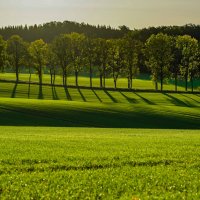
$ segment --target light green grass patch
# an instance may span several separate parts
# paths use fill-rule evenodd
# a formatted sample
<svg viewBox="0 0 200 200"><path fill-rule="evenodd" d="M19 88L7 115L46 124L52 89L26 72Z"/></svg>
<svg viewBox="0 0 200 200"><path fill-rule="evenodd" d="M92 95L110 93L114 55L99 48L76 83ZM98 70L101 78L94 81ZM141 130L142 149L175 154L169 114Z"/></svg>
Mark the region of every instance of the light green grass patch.
<svg viewBox="0 0 200 200"><path fill-rule="evenodd" d="M199 171L200 161L200 148L199 144L200 138L199 131L173 130L137 129L110 129L78 128L65 128L1 127L0 132L0 195L1 199L21 198L28 199L118 199L131 199L135 197L142 199L199 199L200 175Z"/></svg>

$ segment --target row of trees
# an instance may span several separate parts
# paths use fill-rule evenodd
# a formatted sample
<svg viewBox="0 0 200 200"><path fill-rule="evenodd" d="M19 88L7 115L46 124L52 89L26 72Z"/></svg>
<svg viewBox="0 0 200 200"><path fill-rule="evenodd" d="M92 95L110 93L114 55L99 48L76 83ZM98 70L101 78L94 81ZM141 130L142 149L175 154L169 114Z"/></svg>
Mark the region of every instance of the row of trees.
<svg viewBox="0 0 200 200"><path fill-rule="evenodd" d="M133 79L145 65L150 71L157 91L159 81L161 86L161 92L163 89L163 83L166 78L174 78L175 82L175 90L177 91L178 78L180 77L185 80L185 89L188 90L188 81L191 80L192 90L194 89L193 84L194 79L200 77L200 47L197 40L187 35L175 37L160 33L156 35L151 35L145 43L135 39L135 34L130 32L120 39L112 39L108 40L99 38L96 39L87 37L83 34L74 33L70 34L62 34L56 37L52 42L47 44L41 39L29 43L24 41L20 36L16 35L11 36L7 41L4 41L2 37L0 37L0 66L2 71L9 66L13 66L16 73L16 81L19 82L19 67L25 67L29 70L31 78L31 68L34 68L38 75L40 85L42 85L42 75L44 69L48 69L51 79L51 84L55 83L56 74L61 74L63 78L63 85L67 87L67 78L72 71L75 76L75 83L78 87L78 78L81 71L87 69L90 75L90 87L92 87L92 79L97 69L100 80L100 87L106 87L106 82L105 80L107 76L112 76L115 88L117 88L117 81L119 77L126 77L129 89L133 89Z"/></svg>

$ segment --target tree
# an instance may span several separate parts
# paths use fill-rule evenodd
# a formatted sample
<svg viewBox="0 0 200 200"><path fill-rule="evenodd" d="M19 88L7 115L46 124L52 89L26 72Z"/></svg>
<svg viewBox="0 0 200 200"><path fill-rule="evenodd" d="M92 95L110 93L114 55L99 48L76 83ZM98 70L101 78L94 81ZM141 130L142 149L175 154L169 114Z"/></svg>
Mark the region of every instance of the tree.
<svg viewBox="0 0 200 200"><path fill-rule="evenodd" d="M182 58L180 49L178 47L177 49L176 41L176 37L173 37L171 41L172 54L173 56L170 68L170 72L173 79L174 77L175 81L175 90L177 93L178 88L177 90L178 84L178 76L180 75L180 71L181 59Z"/></svg>
<svg viewBox="0 0 200 200"><path fill-rule="evenodd" d="M99 44L97 44L95 39L87 38L86 41L86 47L85 51L87 62L89 65L90 82L90 86L92 89L92 81L93 73L93 69L92 67L94 66L96 58L97 55L95 49L96 51L96 46Z"/></svg>
<svg viewBox="0 0 200 200"><path fill-rule="evenodd" d="M189 66L189 80L190 78L192 93L194 90L194 81L195 79L200 77L200 53L199 44L197 44L196 49L197 49L195 55L193 56L193 60L191 62Z"/></svg>
<svg viewBox="0 0 200 200"><path fill-rule="evenodd" d="M39 84L42 85L42 79L43 69L46 65L47 61L47 52L48 48L46 43L41 39L39 40L37 40L31 43L29 48L28 50L30 54L33 64L33 65L37 72L39 77Z"/></svg>
<svg viewBox="0 0 200 200"><path fill-rule="evenodd" d="M98 68L99 72L100 84L101 89L103 86L105 89L106 85L106 80L105 82L106 76L107 67L108 57L108 41L104 39L100 38L99 38L97 39L96 40L96 46L95 51L96 55L95 64Z"/></svg>
<svg viewBox="0 0 200 200"><path fill-rule="evenodd" d="M156 35L151 35L149 39L147 41L145 45L146 47L146 52L145 50L147 60L146 64L148 65L151 70L153 78L153 79L156 83L156 90L157 88L157 84L158 78L160 79L161 89L162 92L163 88L163 83L164 79L168 76L169 72L169 68L172 60L171 39L171 37L165 34L160 33Z"/></svg>
<svg viewBox="0 0 200 200"><path fill-rule="evenodd" d="M192 83L192 91L193 89L193 80L196 68L197 68L197 61L198 45L198 41L190 36L186 35L184 36L178 36L176 45L177 47L181 52L181 57L182 55L181 61L181 65L180 69L181 75L185 80L185 89L187 92L188 88L188 81L189 77Z"/></svg>
<svg viewBox="0 0 200 200"><path fill-rule="evenodd" d="M126 75L127 75L128 83L128 88L131 89L132 89L132 82L135 75L139 73L139 69L138 65L139 59L139 51L141 50L142 46L140 42L134 39L134 35L131 33L130 33L126 35L124 39L125 57L125 63L126 67L122 70L124 70Z"/></svg>
<svg viewBox="0 0 200 200"><path fill-rule="evenodd" d="M48 46L47 53L47 62L46 64L47 68L49 71L51 78L51 85L54 85L55 83L56 72L57 60L56 54L54 52L52 48L52 45L49 44Z"/></svg>
<svg viewBox="0 0 200 200"><path fill-rule="evenodd" d="M18 82L19 78L19 69L21 65L22 67L22 61L25 54L26 48L25 42L23 40L19 35L12 35L7 42L7 50L9 55L10 61L10 62L14 67L16 75L16 82Z"/></svg>
<svg viewBox="0 0 200 200"><path fill-rule="evenodd" d="M86 39L85 35L76 33L72 33L70 36L71 42L71 46L72 60L72 64L74 69L75 77L75 83L77 87L78 85L78 77L79 73L82 69L83 66L87 63L86 60L85 52L86 48Z"/></svg>
<svg viewBox="0 0 200 200"><path fill-rule="evenodd" d="M6 57L7 59L6 50L6 43L3 39L1 35L0 38L0 71L4 71L4 67L6 63Z"/></svg>
<svg viewBox="0 0 200 200"><path fill-rule="evenodd" d="M114 82L114 86L116 90L117 87L117 81L120 74L121 70L125 65L125 51L123 43L124 45L124 40L120 39L118 40L110 40L109 42L108 59L108 65L110 66L112 75Z"/></svg>
<svg viewBox="0 0 200 200"><path fill-rule="evenodd" d="M60 68L61 66L63 77L63 86L66 86L67 84L67 78L68 68L72 62L71 41L70 35L64 34L57 36L54 40L52 44L52 51L55 53L57 62L59 66Z"/></svg>
<svg viewBox="0 0 200 200"><path fill-rule="evenodd" d="M26 42L25 44L26 48L26 50L22 60L23 66L28 69L29 75L29 82L28 93L28 97L30 97L31 80L32 74L34 70L34 68L32 62L32 58L29 52L29 49L30 43Z"/></svg>

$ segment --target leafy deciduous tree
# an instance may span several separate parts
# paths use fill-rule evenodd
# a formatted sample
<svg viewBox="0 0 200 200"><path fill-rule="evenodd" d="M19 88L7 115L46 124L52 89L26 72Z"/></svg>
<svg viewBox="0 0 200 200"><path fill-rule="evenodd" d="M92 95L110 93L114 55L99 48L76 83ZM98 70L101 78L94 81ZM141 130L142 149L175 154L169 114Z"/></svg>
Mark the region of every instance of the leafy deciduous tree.
<svg viewBox="0 0 200 200"><path fill-rule="evenodd" d="M30 44L29 49L28 49L32 59L34 68L35 68L38 74L39 78L39 84L42 85L42 81L43 67L45 67L47 62L47 52L48 48L46 43L41 39L35 41Z"/></svg>
<svg viewBox="0 0 200 200"><path fill-rule="evenodd" d="M72 62L73 68L74 68L75 78L75 83L77 87L78 85L78 76L80 71L81 71L83 67L86 63L86 58L85 54L86 46L86 39L85 35L76 33L72 33L70 36L71 42Z"/></svg>
<svg viewBox="0 0 200 200"><path fill-rule="evenodd" d="M96 40L96 46L95 51L96 55L95 64L98 68L100 81L100 85L101 89L103 86L105 89L106 85L106 75L108 59L108 41L104 39L99 38L97 39Z"/></svg>
<svg viewBox="0 0 200 200"><path fill-rule="evenodd" d="M108 60L108 65L110 66L112 75L114 82L114 86L116 90L117 87L117 81L120 74L121 69L125 66L125 53L124 44L123 46L124 41L121 39L117 40L111 40L109 41Z"/></svg>
<svg viewBox="0 0 200 200"><path fill-rule="evenodd" d="M0 38L0 70L3 71L4 69L4 68L6 61L7 56L6 53L6 43L3 39L1 35Z"/></svg>
<svg viewBox="0 0 200 200"><path fill-rule="evenodd" d="M139 52L141 49L142 48L140 42L134 39L133 35L134 34L130 33L126 35L123 42L125 50L125 61L126 67L122 70L124 70L126 75L127 75L128 83L128 88L131 89L132 89L133 84L132 83L134 76L139 73L139 68L138 64L139 60L138 58L139 56Z"/></svg>
<svg viewBox="0 0 200 200"><path fill-rule="evenodd" d="M95 39L87 38L86 41L86 47L85 51L87 62L89 65L90 82L90 87L92 87L92 83L93 71L93 67L95 63L96 57L97 55L95 49L96 51L96 48L97 44Z"/></svg>
<svg viewBox="0 0 200 200"><path fill-rule="evenodd" d="M161 87L161 92L163 89L163 82L165 78L169 75L169 69L172 59L171 39L171 37L165 34L160 33L156 35L151 35L151 36L147 41L145 45L146 45L146 50L147 64L151 70L153 78L153 79L156 83L156 90L157 88L157 84L158 78L160 79Z"/></svg>
<svg viewBox="0 0 200 200"><path fill-rule="evenodd" d="M54 40L52 44L52 50L55 54L57 58L56 57L59 66L61 67L63 76L63 86L66 86L67 84L67 76L68 68L72 61L71 43L71 40L70 35L64 34L57 36Z"/></svg>
<svg viewBox="0 0 200 200"><path fill-rule="evenodd" d="M182 55L181 61L181 65L180 69L181 75L185 80L185 89L187 92L188 88L188 79L190 78L192 82L192 85L194 84L193 83L194 73L197 68L197 61L198 45L198 41L190 36L186 35L184 36L178 36L176 45L179 50L181 51L181 57ZM192 90L193 90L193 86L192 86Z"/></svg>
<svg viewBox="0 0 200 200"><path fill-rule="evenodd" d="M16 75L16 82L18 82L19 78L19 69L21 65L22 67L23 62L21 61L25 60L23 58L25 54L26 48L25 42L23 40L19 35L12 35L7 42L7 50L9 55L10 61L10 62L14 67Z"/></svg>
<svg viewBox="0 0 200 200"><path fill-rule="evenodd" d="M47 56L47 62L46 64L47 68L49 71L51 78L51 85L54 85L55 83L56 74L57 60L56 54L54 52L52 48L52 45L48 45Z"/></svg>

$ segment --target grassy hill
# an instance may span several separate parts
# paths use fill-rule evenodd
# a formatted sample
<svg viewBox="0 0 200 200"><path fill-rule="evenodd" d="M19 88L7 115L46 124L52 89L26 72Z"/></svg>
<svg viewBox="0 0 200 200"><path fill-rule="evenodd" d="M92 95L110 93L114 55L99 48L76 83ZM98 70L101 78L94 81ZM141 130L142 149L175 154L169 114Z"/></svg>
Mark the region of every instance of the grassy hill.
<svg viewBox="0 0 200 200"><path fill-rule="evenodd" d="M45 86L12 83L0 82L0 199L125 199L129 200L148 199L200 199L200 177L199 172L200 142L200 94L143 92L72 88ZM154 86L151 81L138 79L133 82L138 86L144 86L150 89ZM80 83L87 86L88 78L80 78ZM170 88L174 87L170 84L164 86ZM98 85L98 78L93 82ZM44 81L49 81L47 75ZM122 84L127 82L122 79ZM28 77L25 74L23 80Z"/></svg>
<svg viewBox="0 0 200 200"><path fill-rule="evenodd" d="M70 88L45 86L41 87L37 85L28 85L24 84L4 83L0 83L0 94L1 98L0 105L0 125L41 126L84 127L101 127L140 128L196 128L200 128L200 94L182 94L160 93L131 92L100 90Z"/></svg>

